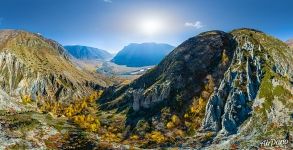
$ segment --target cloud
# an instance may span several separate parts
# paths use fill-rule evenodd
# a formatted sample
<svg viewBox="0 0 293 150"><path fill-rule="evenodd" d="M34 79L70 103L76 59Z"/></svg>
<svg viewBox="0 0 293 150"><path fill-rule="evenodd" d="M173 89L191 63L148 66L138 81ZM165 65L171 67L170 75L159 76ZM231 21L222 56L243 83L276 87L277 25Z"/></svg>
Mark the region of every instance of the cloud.
<svg viewBox="0 0 293 150"><path fill-rule="evenodd" d="M102 0L107 3L112 3L112 0Z"/></svg>
<svg viewBox="0 0 293 150"><path fill-rule="evenodd" d="M199 21L195 21L197 22L185 22L184 26L185 25L187 27L192 27L198 29L202 28L203 26L201 22Z"/></svg>

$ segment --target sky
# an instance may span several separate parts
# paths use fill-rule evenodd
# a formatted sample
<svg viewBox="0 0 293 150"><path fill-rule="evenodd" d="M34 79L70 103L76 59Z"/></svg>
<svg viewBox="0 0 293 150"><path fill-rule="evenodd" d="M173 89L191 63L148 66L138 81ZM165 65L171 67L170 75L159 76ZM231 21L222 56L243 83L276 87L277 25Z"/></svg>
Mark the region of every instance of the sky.
<svg viewBox="0 0 293 150"><path fill-rule="evenodd" d="M234 29L244 27L257 29L274 36L282 40L286 40L293 37L293 0L0 0L0 29L19 29L42 34L45 37L50 38L55 40L63 45L83 45L95 47L106 50L112 53L116 53L130 43L139 43L148 42L167 43L176 46L189 38L194 36L202 32L212 30L220 30L228 32Z"/></svg>

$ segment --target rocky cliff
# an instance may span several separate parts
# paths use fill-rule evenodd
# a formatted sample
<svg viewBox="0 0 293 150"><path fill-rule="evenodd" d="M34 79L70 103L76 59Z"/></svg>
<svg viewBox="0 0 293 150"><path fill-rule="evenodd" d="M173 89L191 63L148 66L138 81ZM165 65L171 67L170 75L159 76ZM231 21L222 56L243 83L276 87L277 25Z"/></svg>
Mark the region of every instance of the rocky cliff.
<svg viewBox="0 0 293 150"><path fill-rule="evenodd" d="M274 90L272 89L268 89L264 83L281 82L270 74L275 74L292 82L293 69L289 62L293 61L291 56L292 52L286 46L286 45L271 37L267 36L263 33L256 31L237 30L232 32L233 35L238 44L231 65L225 74L225 76L219 87L210 98L207 105L205 119L203 123L203 128L209 130L220 131L225 134L229 134L236 133L238 128L252 113L254 102L260 99L259 94L262 94L262 90ZM264 93L263 96L268 96L269 93ZM293 94L288 90L288 94ZM290 82L286 83L290 86ZM267 98L266 101L270 101Z"/></svg>
<svg viewBox="0 0 293 150"><path fill-rule="evenodd" d="M236 136L226 141L226 144L221 144L214 146L209 146L212 148L220 148L238 142L244 148L259 147L261 142L265 139L289 139L292 134L292 110L293 98L292 100L293 90L292 80L293 74L293 67L290 63L293 61L292 54L293 51L289 49L287 45L279 40L258 31L248 30L243 29L230 32L238 43L231 65L227 71L219 87L209 99L206 109L205 119L202 124L202 128L206 131L215 131L219 133L215 139L219 139L224 136L236 134ZM280 132L275 132L277 128Z"/></svg>
<svg viewBox="0 0 293 150"><path fill-rule="evenodd" d="M140 120L147 120L155 130L166 131L161 124L156 122L165 122L164 117L164 110L168 110L169 116L173 114L179 116L180 120L185 121L185 125L181 125L181 129L186 130L191 126L199 133L213 133L214 137L209 140L214 144L208 148L212 148L230 146L235 143L242 148L255 146L258 147L261 140L269 136L283 139L289 137L292 129L293 84L292 86L293 76L292 55L293 51L283 42L260 31L249 29L238 29L227 33L220 31L213 31L202 33L186 41L173 50L159 65L128 85L119 88L106 91L104 98L100 101L104 110L114 109L118 108L118 111L128 110L128 123L134 126L134 130L136 130ZM192 145L199 140L195 138L185 143L186 145ZM275 132L273 126L278 127L283 133ZM207 146L205 142L195 145L195 147ZM202 125L194 127L198 120ZM234 134L233 138L224 138ZM225 139L228 141L220 143ZM201 109L203 104L205 109ZM245 142L246 138L250 140ZM190 114L193 118L189 118Z"/></svg>
<svg viewBox="0 0 293 150"><path fill-rule="evenodd" d="M0 96L2 108L10 109L17 108L9 103L19 103L22 99L27 98L40 102L46 100L50 100L64 102L89 94L93 90L106 86L104 81L96 79L74 66L69 60L67 55L65 54L62 46L56 42L45 38L39 35L23 31L15 30L0 30L0 76L1 96ZM16 102L12 100L16 98Z"/></svg>

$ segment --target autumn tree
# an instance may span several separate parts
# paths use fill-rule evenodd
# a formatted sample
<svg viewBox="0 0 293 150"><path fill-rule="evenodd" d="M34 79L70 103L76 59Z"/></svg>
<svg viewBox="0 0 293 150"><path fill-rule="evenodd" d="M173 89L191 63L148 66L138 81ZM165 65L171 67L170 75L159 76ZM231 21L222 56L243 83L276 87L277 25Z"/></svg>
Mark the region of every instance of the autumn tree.
<svg viewBox="0 0 293 150"><path fill-rule="evenodd" d="M222 53L222 57L221 60L222 58L222 62L225 66L229 61L229 58L225 49L224 50Z"/></svg>
<svg viewBox="0 0 293 150"><path fill-rule="evenodd" d="M39 109L43 112L49 112L54 115L63 115L67 117L77 124L82 128L91 132L97 132L100 126L100 122L95 114L97 110L97 106L96 105L95 100L99 99L102 94L102 91L98 91L93 93L87 97L85 97L79 100L75 100L70 104L64 105L66 104L62 104L59 102L49 101L45 101Z"/></svg>
<svg viewBox="0 0 293 150"><path fill-rule="evenodd" d="M146 137L145 138L158 144L160 144L164 143L167 139L160 131L153 131L150 133L146 134Z"/></svg>
<svg viewBox="0 0 293 150"><path fill-rule="evenodd" d="M185 121L184 124L191 130L196 130L200 127L203 117L204 119L206 105L210 96L214 91L215 84L214 81L213 77L210 75L209 75L205 78L207 79L202 91L199 97L195 97L191 106L190 105L190 110L185 113L184 116Z"/></svg>
<svg viewBox="0 0 293 150"><path fill-rule="evenodd" d="M26 105L27 104L31 103L32 101L31 97L27 95L26 95L22 97L22 103Z"/></svg>

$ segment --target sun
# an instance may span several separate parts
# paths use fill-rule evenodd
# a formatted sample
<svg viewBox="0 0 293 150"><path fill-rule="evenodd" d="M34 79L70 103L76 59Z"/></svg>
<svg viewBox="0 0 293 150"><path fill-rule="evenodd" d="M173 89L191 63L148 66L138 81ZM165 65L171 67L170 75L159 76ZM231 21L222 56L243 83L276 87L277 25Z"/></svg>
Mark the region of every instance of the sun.
<svg viewBox="0 0 293 150"><path fill-rule="evenodd" d="M140 22L140 28L141 32L145 34L146 35L152 35L157 34L161 31L163 27L163 23L160 20L156 19L146 19Z"/></svg>

